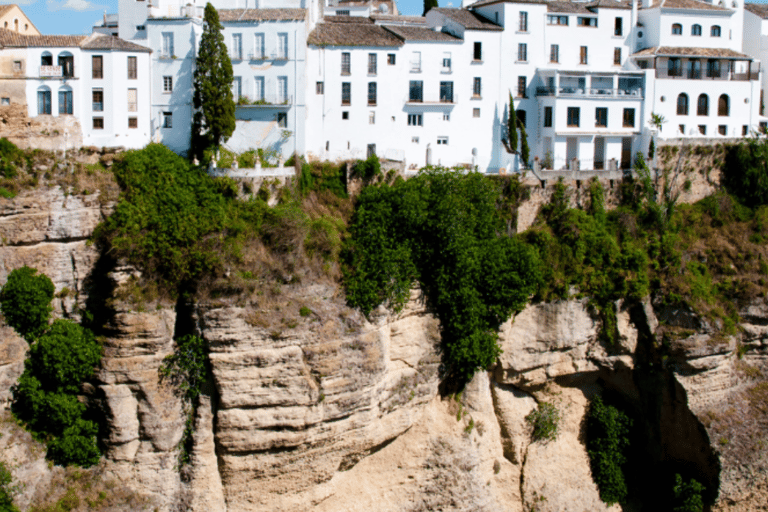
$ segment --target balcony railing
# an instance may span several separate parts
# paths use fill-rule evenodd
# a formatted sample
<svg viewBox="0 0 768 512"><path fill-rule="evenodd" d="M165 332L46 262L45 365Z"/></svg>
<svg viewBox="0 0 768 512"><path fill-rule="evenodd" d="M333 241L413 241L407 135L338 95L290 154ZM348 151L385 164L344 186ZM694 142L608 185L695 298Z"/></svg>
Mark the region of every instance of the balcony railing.
<svg viewBox="0 0 768 512"><path fill-rule="evenodd" d="M63 77L63 70L62 66L42 65L40 68L40 77L51 78L58 78Z"/></svg>
<svg viewBox="0 0 768 512"><path fill-rule="evenodd" d="M576 97L612 98L629 99L642 99L643 95L642 89L617 89L595 88L556 87L536 87L536 96L553 96Z"/></svg>
<svg viewBox="0 0 768 512"><path fill-rule="evenodd" d="M275 95L273 96L265 96L258 99L248 96L240 96L236 103L237 108L244 107L246 108L261 107L283 108L292 106L292 96L281 96Z"/></svg>
<svg viewBox="0 0 768 512"><path fill-rule="evenodd" d="M406 95L404 98L404 103L411 105L423 105L427 106L442 105L451 106L456 104L457 100L455 95L451 97L437 97L433 96L429 97L419 96L414 96Z"/></svg>
<svg viewBox="0 0 768 512"><path fill-rule="evenodd" d="M759 70L753 70L749 72L735 72L722 68L719 70L710 70L704 69L700 71L696 71L692 72L688 70L684 72L680 70L670 70L666 68L656 68L656 79L675 79L698 80L717 80L740 81L759 80Z"/></svg>

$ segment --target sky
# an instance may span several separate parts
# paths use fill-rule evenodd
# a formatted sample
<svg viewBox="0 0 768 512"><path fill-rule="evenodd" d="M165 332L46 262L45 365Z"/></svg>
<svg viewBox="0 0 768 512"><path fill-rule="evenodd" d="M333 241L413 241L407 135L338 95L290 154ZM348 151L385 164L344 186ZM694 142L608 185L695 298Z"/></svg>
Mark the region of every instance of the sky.
<svg viewBox="0 0 768 512"><path fill-rule="evenodd" d="M14 3L20 6L42 34L89 34L93 25L101 19L105 10L109 13L117 13L118 0L0 0L0 4L10 4ZM420 15L423 10L423 0L397 0L398 8L402 14L411 15ZM439 6L445 7L451 4L455 7L460 6L462 0L439 0ZM768 0L749 0L755 3L766 3Z"/></svg>

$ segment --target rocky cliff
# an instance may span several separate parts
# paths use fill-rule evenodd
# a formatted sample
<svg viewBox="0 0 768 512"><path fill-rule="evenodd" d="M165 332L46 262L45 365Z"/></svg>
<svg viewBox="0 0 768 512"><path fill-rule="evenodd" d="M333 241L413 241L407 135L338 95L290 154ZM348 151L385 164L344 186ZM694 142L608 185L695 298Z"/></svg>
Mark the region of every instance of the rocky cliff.
<svg viewBox="0 0 768 512"><path fill-rule="evenodd" d="M378 309L369 320L345 306L338 285L320 282L284 285L278 299L258 294L232 301L210 299L188 304L125 301L133 269L95 270L99 255L85 240L108 210L94 195L72 196L56 188L24 194L0 204L0 283L10 270L27 263L50 275L57 289L56 314L69 315L88 301L93 278L113 289L102 332L105 358L84 395L102 406L104 461L90 473L122 492L110 502L111 509L269 511L422 510L607 511L592 480L584 438L584 419L590 399L598 393L614 393L641 419L649 466L680 463L692 468L698 479L719 490L715 510L759 510L766 498L766 345L768 306L760 299L740 312L744 321L739 334L726 338L712 335L703 323L675 337L664 336L664 328L682 317L649 302L618 305L619 343L607 347L599 337L600 325L585 298L530 306L503 325L499 337L503 352L493 372L478 374L460 396L440 396L439 326L416 293L404 311L396 315ZM174 352L174 339L179 332L195 332L207 342L212 377L195 412L190 467L179 468L178 457L187 411L176 389L158 374L164 358ZM26 485L16 499L21 507L58 500L69 486L68 473L44 464L44 451L11 421L1 422L0 457ZM21 373L27 344L4 325L0 330L0 381L5 405L9 397L9 387ZM526 417L542 400L556 404L562 416L557 440L533 442ZM305 306L312 314L297 315L299 306Z"/></svg>

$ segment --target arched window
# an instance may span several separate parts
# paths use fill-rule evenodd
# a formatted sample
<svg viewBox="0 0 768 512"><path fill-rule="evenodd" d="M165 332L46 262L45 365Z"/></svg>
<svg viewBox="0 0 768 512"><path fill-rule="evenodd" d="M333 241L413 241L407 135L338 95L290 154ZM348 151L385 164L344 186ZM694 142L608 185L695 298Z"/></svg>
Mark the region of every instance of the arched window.
<svg viewBox="0 0 768 512"><path fill-rule="evenodd" d="M42 86L37 90L38 100L38 115L48 114L49 116L51 113L51 89L47 86Z"/></svg>
<svg viewBox="0 0 768 512"><path fill-rule="evenodd" d="M51 53L47 51L44 51L41 55L41 66L52 66L53 64L53 57Z"/></svg>
<svg viewBox="0 0 768 512"><path fill-rule="evenodd" d="M19 23L18 19L14 19L14 28L17 33L19 30Z"/></svg>
<svg viewBox="0 0 768 512"><path fill-rule="evenodd" d="M676 23L672 25L672 35L682 35L682 26L683 25Z"/></svg>
<svg viewBox="0 0 768 512"><path fill-rule="evenodd" d="M728 95L722 94L718 100L718 116L729 116L729 104L730 104Z"/></svg>
<svg viewBox="0 0 768 512"><path fill-rule="evenodd" d="M67 51L63 51L58 55L58 59L57 65L62 67L62 74L65 78L69 78L74 77L74 59L73 54Z"/></svg>
<svg viewBox="0 0 768 512"><path fill-rule="evenodd" d="M59 89L58 96L58 110L59 114L73 114L73 96L71 87L67 86L64 86Z"/></svg>
<svg viewBox="0 0 768 512"><path fill-rule="evenodd" d="M701 36L702 32L702 26L698 24L693 24L691 30L691 35L694 36Z"/></svg>
<svg viewBox="0 0 768 512"><path fill-rule="evenodd" d="M682 93L678 96L677 103L677 115L688 115L689 111L689 99L687 94Z"/></svg>
<svg viewBox="0 0 768 512"><path fill-rule="evenodd" d="M711 27L711 37L721 37L721 27L717 25Z"/></svg>
<svg viewBox="0 0 768 512"><path fill-rule="evenodd" d="M702 116L708 116L708 96L705 94L701 94L698 98L697 111L697 115Z"/></svg>

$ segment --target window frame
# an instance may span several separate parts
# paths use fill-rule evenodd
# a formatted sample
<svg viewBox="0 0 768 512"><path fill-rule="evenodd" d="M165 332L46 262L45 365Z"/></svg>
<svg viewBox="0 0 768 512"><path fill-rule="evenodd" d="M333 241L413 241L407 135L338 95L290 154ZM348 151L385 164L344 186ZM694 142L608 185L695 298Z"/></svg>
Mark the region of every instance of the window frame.
<svg viewBox="0 0 768 512"><path fill-rule="evenodd" d="M103 79L104 72L103 65L104 62L103 55L92 55L92 79Z"/></svg>
<svg viewBox="0 0 768 512"><path fill-rule="evenodd" d="M519 75L517 81L517 98L527 98L527 77L523 75Z"/></svg>
<svg viewBox="0 0 768 512"><path fill-rule="evenodd" d="M517 61L520 62L528 62L527 53L527 43L518 43L518 50Z"/></svg>
<svg viewBox="0 0 768 512"><path fill-rule="evenodd" d="M553 106L544 106L543 125L544 128L551 128L553 121Z"/></svg>
<svg viewBox="0 0 768 512"><path fill-rule="evenodd" d="M133 80L137 79L138 71L137 60L137 56L127 56L127 77L129 80Z"/></svg>
<svg viewBox="0 0 768 512"><path fill-rule="evenodd" d="M550 63L559 63L559 44L551 44L550 47Z"/></svg>
<svg viewBox="0 0 768 512"><path fill-rule="evenodd" d="M409 102L414 103L423 103L424 99L424 80L409 80Z"/></svg>
<svg viewBox="0 0 768 512"><path fill-rule="evenodd" d="M481 77L474 77L473 80L473 90L472 88L473 93L472 97L475 98L482 98L482 81Z"/></svg>
<svg viewBox="0 0 768 512"><path fill-rule="evenodd" d="M699 24L693 24L691 27L691 36L696 37L700 37L702 34L702 26Z"/></svg>
<svg viewBox="0 0 768 512"><path fill-rule="evenodd" d="M636 122L636 108L624 108L623 110L622 123L623 128L635 128Z"/></svg>
<svg viewBox="0 0 768 512"><path fill-rule="evenodd" d="M104 112L104 90L100 88L93 88L92 91L92 112Z"/></svg>
<svg viewBox="0 0 768 512"><path fill-rule="evenodd" d="M613 64L614 65L621 65L621 47L615 47L614 49Z"/></svg>
<svg viewBox="0 0 768 512"><path fill-rule="evenodd" d="M450 104L454 103L454 81L441 81L440 84L439 95L439 99L440 103L446 103Z"/></svg>
<svg viewBox="0 0 768 512"><path fill-rule="evenodd" d="M475 41L473 45L473 62L482 62L482 42Z"/></svg>
<svg viewBox="0 0 768 512"><path fill-rule="evenodd" d="M373 81L374 82L368 82L367 99L369 106L377 106L377 82Z"/></svg>
<svg viewBox="0 0 768 512"><path fill-rule="evenodd" d="M351 106L351 82L342 82L341 87L341 106Z"/></svg>
<svg viewBox="0 0 768 512"><path fill-rule="evenodd" d="M519 20L518 31L521 32L527 33L528 31L528 12L526 11L520 11L519 14Z"/></svg>
<svg viewBox="0 0 768 512"><path fill-rule="evenodd" d="M683 32L683 29L682 24L678 23L674 23L671 27L671 35L678 35L682 36Z"/></svg>
<svg viewBox="0 0 768 512"><path fill-rule="evenodd" d="M567 126L576 128L580 127L580 107L567 107Z"/></svg>
<svg viewBox="0 0 768 512"><path fill-rule="evenodd" d="M713 25L710 29L710 37L721 37L722 30L720 25Z"/></svg>
<svg viewBox="0 0 768 512"><path fill-rule="evenodd" d="M685 116L689 115L690 107L690 101L689 96L685 93L680 93L677 98L676 111L676 115Z"/></svg>
<svg viewBox="0 0 768 512"><path fill-rule="evenodd" d="M617 37L623 36L623 18L619 16L617 16L616 18L615 16L614 29L614 36Z"/></svg>
<svg viewBox="0 0 768 512"><path fill-rule="evenodd" d="M580 65L588 65L588 47L586 46L580 46L580 62L579 60Z"/></svg>
<svg viewBox="0 0 768 512"><path fill-rule="evenodd" d="M163 94L169 94L173 92L173 76L171 75L165 75L161 78L163 78Z"/></svg>
<svg viewBox="0 0 768 512"><path fill-rule="evenodd" d="M341 76L347 76L351 75L351 52L342 52L341 57Z"/></svg>
<svg viewBox="0 0 768 512"><path fill-rule="evenodd" d="M608 124L608 107L596 107L595 112L595 127L600 128L607 128Z"/></svg>

